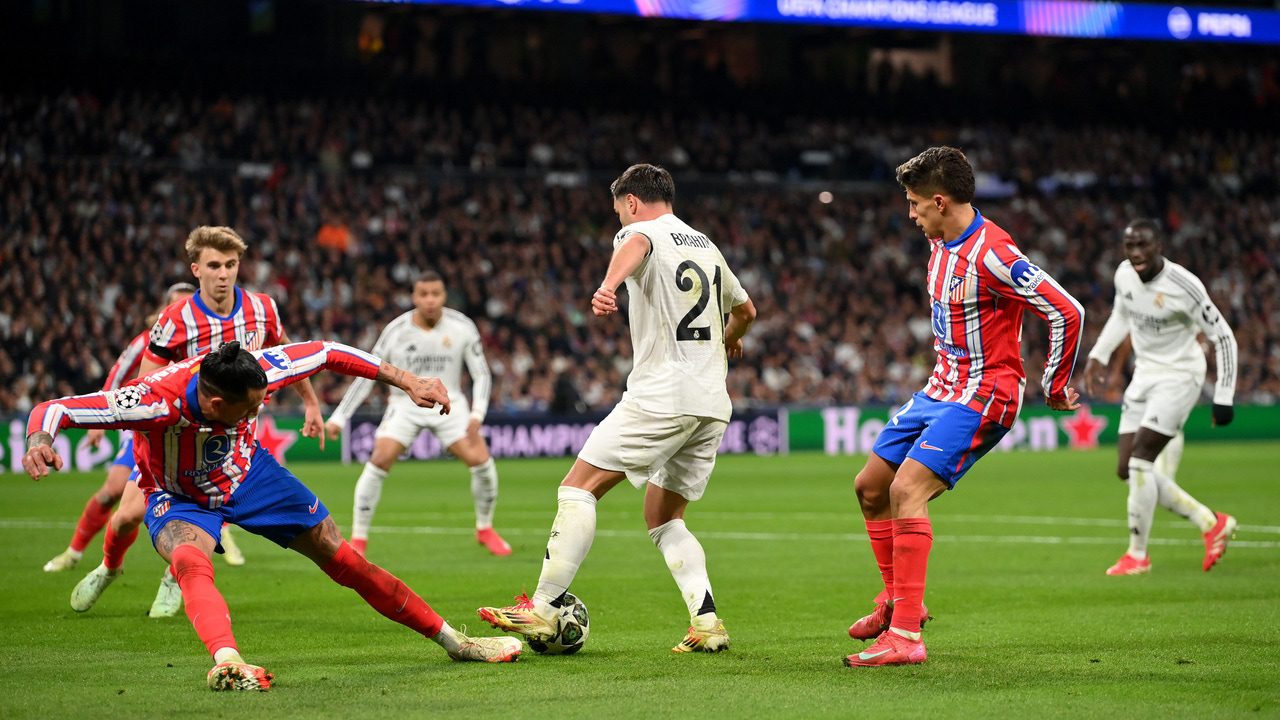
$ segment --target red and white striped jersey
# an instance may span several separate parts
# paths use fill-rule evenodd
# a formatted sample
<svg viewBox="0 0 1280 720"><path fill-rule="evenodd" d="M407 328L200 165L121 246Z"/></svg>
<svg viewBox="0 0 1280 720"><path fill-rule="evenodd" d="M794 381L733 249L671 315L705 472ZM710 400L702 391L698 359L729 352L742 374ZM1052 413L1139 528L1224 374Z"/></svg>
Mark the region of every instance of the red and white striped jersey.
<svg viewBox="0 0 1280 720"><path fill-rule="evenodd" d="M928 276L937 362L923 392L939 401L958 402L1009 428L1019 412L1026 381L1019 348L1024 310L1029 309L1049 322L1050 343L1041 384L1047 398L1064 398L1081 342L1084 312L1080 304L1050 276L1027 259L1005 231L978 213L962 237L952 241L933 240Z"/></svg>
<svg viewBox="0 0 1280 720"><path fill-rule="evenodd" d="M161 490L185 496L211 509L225 504L248 473L256 446L256 414L230 427L211 422L202 415L198 400L198 378L201 356L164 367L113 390L43 402L32 411L27 427L28 436L40 430L56 435L59 430L70 427L135 430L135 456L140 472L140 487L146 492ZM253 351L268 378L267 398L282 388L326 369L351 376L375 378L382 360L357 349L333 342L309 341Z"/></svg>
<svg viewBox="0 0 1280 720"><path fill-rule="evenodd" d="M108 373L102 389L107 390L114 390L138 375L143 355L149 343L150 331L144 331L135 337L126 347L119 356Z"/></svg>
<svg viewBox="0 0 1280 720"><path fill-rule="evenodd" d="M284 332L275 300L265 294L250 292L236 286L234 290L236 296L235 303L230 315L218 316L204 303L199 292L164 309L150 332L149 344L145 354L146 359L161 365L206 354L227 342L238 340L244 348L251 351L280 344Z"/></svg>

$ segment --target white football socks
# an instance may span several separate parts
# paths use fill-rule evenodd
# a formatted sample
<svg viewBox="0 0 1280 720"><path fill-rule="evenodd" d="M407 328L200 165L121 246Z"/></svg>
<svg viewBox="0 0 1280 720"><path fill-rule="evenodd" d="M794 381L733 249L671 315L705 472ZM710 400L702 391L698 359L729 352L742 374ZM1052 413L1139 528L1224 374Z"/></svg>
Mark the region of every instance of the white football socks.
<svg viewBox="0 0 1280 720"><path fill-rule="evenodd" d="M542 571L533 598L536 613L544 617L549 617L553 614L550 603L566 592L592 545L596 528L596 497L588 491L576 487L562 486L558 489L558 511L549 536Z"/></svg>
<svg viewBox="0 0 1280 720"><path fill-rule="evenodd" d="M440 631L435 635L430 638L451 654L457 653L461 645L461 639L458 634L447 622L443 622Z"/></svg>
<svg viewBox="0 0 1280 720"><path fill-rule="evenodd" d="M1128 520L1130 532L1130 540L1128 554L1138 559L1145 559L1149 537L1159 493L1155 470L1151 461L1130 457L1129 470Z"/></svg>
<svg viewBox="0 0 1280 720"><path fill-rule="evenodd" d="M470 468L471 478L471 489L474 501L476 521L476 530L482 530L492 527L498 492L498 477L494 461L491 457L483 463Z"/></svg>
<svg viewBox="0 0 1280 720"><path fill-rule="evenodd" d="M367 539L373 518L380 499L383 483L389 472L378 467L371 462L367 462L364 467L355 486L352 531L351 535L353 539Z"/></svg>
<svg viewBox="0 0 1280 720"><path fill-rule="evenodd" d="M648 531L649 535L662 554L688 608L692 624L700 629L709 629L715 626L717 620L711 587L706 568L705 553L697 538L689 531L683 519L676 519Z"/></svg>

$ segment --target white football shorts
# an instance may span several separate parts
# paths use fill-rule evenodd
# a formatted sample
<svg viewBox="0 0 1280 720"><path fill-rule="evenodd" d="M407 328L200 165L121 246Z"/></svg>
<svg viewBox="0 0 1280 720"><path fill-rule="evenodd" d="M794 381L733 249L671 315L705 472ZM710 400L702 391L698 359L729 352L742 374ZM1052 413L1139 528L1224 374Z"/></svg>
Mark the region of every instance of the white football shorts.
<svg viewBox="0 0 1280 720"><path fill-rule="evenodd" d="M375 432L375 439L384 437L394 440L407 448L411 446L421 431L429 430L435 434L444 449L465 438L470 417L469 401L460 396L452 402L450 415L440 415L439 406L432 408L422 408L407 402L393 402L387 407L381 422Z"/></svg>
<svg viewBox="0 0 1280 720"><path fill-rule="evenodd" d="M1125 391L1119 428L1119 434L1135 433L1141 426L1170 437L1179 433L1200 397L1205 375L1197 373L1162 372L1158 373L1136 373Z"/></svg>
<svg viewBox="0 0 1280 720"><path fill-rule="evenodd" d="M656 415L643 411L636 402L624 397L608 416L592 431L578 457L588 463L602 469L625 473L632 485L639 489L647 482L676 493L690 501L698 500L705 492L727 424L715 418L684 415Z"/></svg>

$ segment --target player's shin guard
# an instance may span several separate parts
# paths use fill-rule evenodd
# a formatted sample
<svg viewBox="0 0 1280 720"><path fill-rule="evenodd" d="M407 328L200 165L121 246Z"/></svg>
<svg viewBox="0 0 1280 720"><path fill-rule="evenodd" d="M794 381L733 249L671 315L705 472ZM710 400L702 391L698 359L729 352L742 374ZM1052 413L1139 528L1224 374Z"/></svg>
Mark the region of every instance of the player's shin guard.
<svg viewBox="0 0 1280 720"><path fill-rule="evenodd" d="M894 591L894 535L893 520L866 520L865 523L872 550L881 574L887 597L892 599Z"/></svg>
<svg viewBox="0 0 1280 720"><path fill-rule="evenodd" d="M84 508L75 528L69 548L77 552L83 552L91 540L100 531L110 518L113 505L103 505L97 501L96 497L91 497Z"/></svg>
<svg viewBox="0 0 1280 720"><path fill-rule="evenodd" d="M183 596L186 612L198 636L212 656L224 648L237 648L226 602L214 584L214 568L209 558L195 546L184 544L177 547L172 554L172 567Z"/></svg>
<svg viewBox="0 0 1280 720"><path fill-rule="evenodd" d="M138 530L136 526L124 534L117 533L113 525L108 524L104 540L103 550L104 556L103 563L108 570L115 571L121 567L126 553L137 538Z"/></svg>
<svg viewBox="0 0 1280 720"><path fill-rule="evenodd" d="M1129 470L1128 521L1130 533L1130 540L1128 553L1137 559L1145 559L1147 547L1159 491L1152 461L1135 458L1129 460Z"/></svg>
<svg viewBox="0 0 1280 720"><path fill-rule="evenodd" d="M927 518L903 518L893 520L894 542L893 550L894 602L891 627L910 633L920 633L923 611L923 600L926 582L928 558L932 544L931 521Z"/></svg>
<svg viewBox="0 0 1280 720"><path fill-rule="evenodd" d="M339 585L353 589L372 607L384 616L431 639L440 632L444 621L425 601L396 576L369 562L344 541L334 556L322 569Z"/></svg>
<svg viewBox="0 0 1280 720"><path fill-rule="evenodd" d="M714 628L718 619L706 567L705 552L696 537L688 530L684 520L676 519L649 530L649 534L662 554L688 608L692 625L700 629Z"/></svg>
<svg viewBox="0 0 1280 720"><path fill-rule="evenodd" d="M596 529L596 497L591 493L580 488L561 486L558 490L558 510L549 538L541 574L533 598L535 605L551 603L567 590L591 547Z"/></svg>
<svg viewBox="0 0 1280 720"><path fill-rule="evenodd" d="M492 527L498 492L498 477L494 461L491 457L485 462L470 468L471 480L471 487L474 503L477 529L481 530Z"/></svg>
<svg viewBox="0 0 1280 720"><path fill-rule="evenodd" d="M374 514L380 499L383 483L388 474L388 470L383 470L369 461L364 467L357 482L354 493L354 500L352 534L352 538L367 539Z"/></svg>

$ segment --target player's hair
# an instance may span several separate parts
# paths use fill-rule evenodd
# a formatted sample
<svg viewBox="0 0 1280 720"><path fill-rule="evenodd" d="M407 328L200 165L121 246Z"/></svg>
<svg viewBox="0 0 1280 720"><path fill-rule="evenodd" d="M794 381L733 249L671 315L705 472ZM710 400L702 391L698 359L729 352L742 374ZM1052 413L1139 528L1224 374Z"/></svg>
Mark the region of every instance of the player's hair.
<svg viewBox="0 0 1280 720"><path fill-rule="evenodd" d="M610 186L611 193L615 199L624 197L629 194L633 195L643 202L647 203L661 201L672 205L675 195L675 185L671 174L663 168L649 164L634 164L621 174Z"/></svg>
<svg viewBox="0 0 1280 720"><path fill-rule="evenodd" d="M1137 218L1132 221L1126 226L1126 230L1138 231L1139 230L1149 230L1156 241L1161 241L1163 237L1163 229L1161 223L1157 220L1153 218Z"/></svg>
<svg viewBox="0 0 1280 720"><path fill-rule="evenodd" d="M955 147L937 146L929 148L896 168L896 180L903 188L921 195L943 194L960 203L972 202L975 192L975 179L973 169L963 152Z"/></svg>
<svg viewBox="0 0 1280 720"><path fill-rule="evenodd" d="M167 288L165 292L166 297L169 295L176 293L184 293L195 294L197 290L196 286L188 282L176 282Z"/></svg>
<svg viewBox="0 0 1280 720"><path fill-rule="evenodd" d="M192 231L185 242L185 249L190 263L198 263L201 252L206 248L211 248L224 253L233 253L238 256L243 255L247 248L247 244L232 228L223 226L199 226Z"/></svg>
<svg viewBox="0 0 1280 720"><path fill-rule="evenodd" d="M415 286L417 283L440 282L444 285L444 280L441 274L434 270L428 269L420 272L418 276L415 280Z"/></svg>
<svg viewBox="0 0 1280 720"><path fill-rule="evenodd" d="M204 356L200 364L199 377L200 389L209 397L220 397L233 402L244 400L250 389L265 389L268 385L268 379L258 360L249 352L243 349L238 341L232 341L222 345L217 349Z"/></svg>

